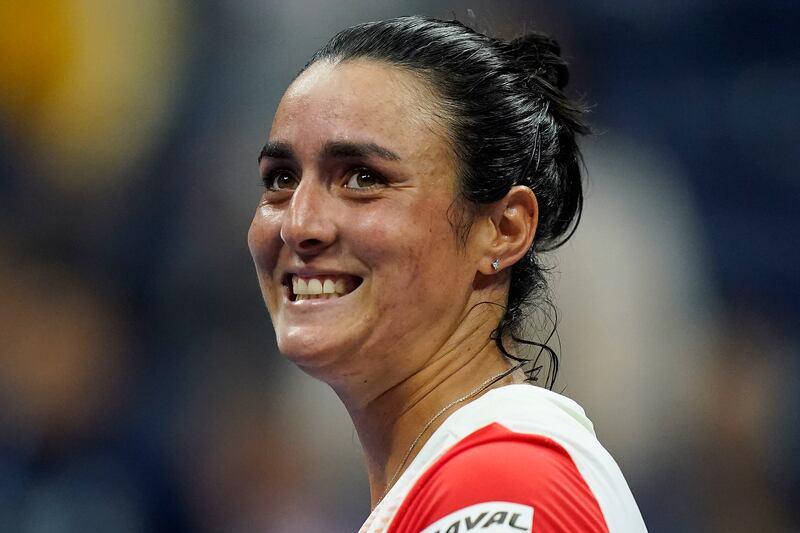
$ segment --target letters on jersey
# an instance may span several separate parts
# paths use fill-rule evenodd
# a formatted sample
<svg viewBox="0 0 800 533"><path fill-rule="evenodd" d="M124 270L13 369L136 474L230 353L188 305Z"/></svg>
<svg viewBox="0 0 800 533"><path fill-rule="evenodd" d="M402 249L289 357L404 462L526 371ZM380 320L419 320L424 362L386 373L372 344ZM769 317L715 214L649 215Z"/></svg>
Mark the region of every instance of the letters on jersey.
<svg viewBox="0 0 800 533"><path fill-rule="evenodd" d="M497 501L481 503L460 509L442 518L424 529L421 533L466 533L472 531L477 531L491 533L530 533L532 529L534 510L531 506L508 502Z"/></svg>

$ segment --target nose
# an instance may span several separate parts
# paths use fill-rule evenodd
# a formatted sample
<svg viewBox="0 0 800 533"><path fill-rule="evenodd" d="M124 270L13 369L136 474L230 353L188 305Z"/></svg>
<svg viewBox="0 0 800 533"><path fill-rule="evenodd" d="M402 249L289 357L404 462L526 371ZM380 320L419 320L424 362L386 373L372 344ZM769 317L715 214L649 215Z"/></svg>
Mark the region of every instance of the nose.
<svg viewBox="0 0 800 533"><path fill-rule="evenodd" d="M332 217L331 206L329 202L329 196L323 184L314 179L303 179L293 193L280 230L281 239L294 251L299 255L308 256L317 255L330 246L336 239L336 227Z"/></svg>

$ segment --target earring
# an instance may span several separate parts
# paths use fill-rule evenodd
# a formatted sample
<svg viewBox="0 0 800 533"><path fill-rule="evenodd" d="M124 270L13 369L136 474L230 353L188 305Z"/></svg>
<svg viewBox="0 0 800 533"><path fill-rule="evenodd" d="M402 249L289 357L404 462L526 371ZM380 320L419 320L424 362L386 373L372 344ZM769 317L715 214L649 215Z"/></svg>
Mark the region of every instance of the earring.
<svg viewBox="0 0 800 533"><path fill-rule="evenodd" d="M500 264L500 260L501 259L497 258L493 260L491 264L492 267L495 271L499 270Z"/></svg>

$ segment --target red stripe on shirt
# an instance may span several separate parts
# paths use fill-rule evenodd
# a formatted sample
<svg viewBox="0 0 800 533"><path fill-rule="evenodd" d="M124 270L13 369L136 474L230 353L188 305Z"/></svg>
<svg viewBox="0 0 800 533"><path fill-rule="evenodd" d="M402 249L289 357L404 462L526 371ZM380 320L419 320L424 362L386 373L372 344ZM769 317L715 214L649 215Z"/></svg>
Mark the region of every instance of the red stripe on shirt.
<svg viewBox="0 0 800 533"><path fill-rule="evenodd" d="M423 474L412 488L396 513L387 533L418 533L430 524L460 509L484 502L500 501L528 505L534 508L533 533L573 532L608 533L608 529L597 501L566 450L551 439L538 435L516 433L496 422L472 433L450 449Z"/></svg>

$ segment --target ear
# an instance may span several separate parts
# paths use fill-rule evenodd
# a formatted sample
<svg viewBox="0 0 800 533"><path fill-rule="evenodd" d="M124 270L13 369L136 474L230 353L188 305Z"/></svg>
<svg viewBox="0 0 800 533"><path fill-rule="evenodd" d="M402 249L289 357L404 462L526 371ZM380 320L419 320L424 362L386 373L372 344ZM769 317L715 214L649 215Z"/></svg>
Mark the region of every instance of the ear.
<svg viewBox="0 0 800 533"><path fill-rule="evenodd" d="M513 186L506 195L493 206L489 214L488 227L484 226L488 231L482 232L485 239L479 265L479 272L486 275L493 275L508 268L524 257L532 245L538 222L538 202L532 190L525 186ZM493 263L498 266L495 269Z"/></svg>

